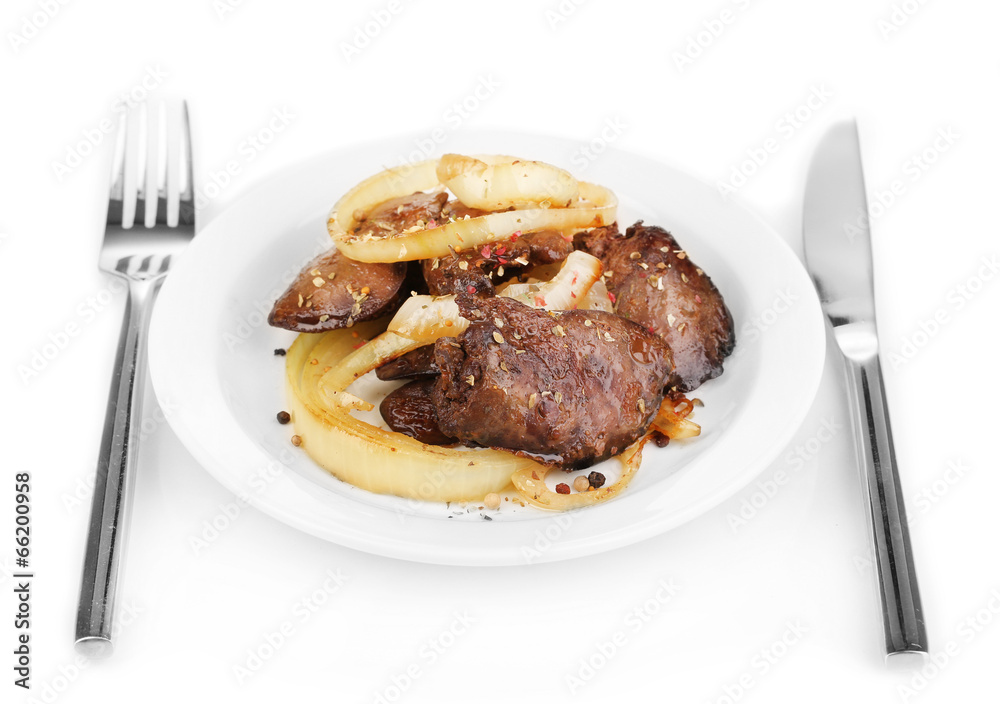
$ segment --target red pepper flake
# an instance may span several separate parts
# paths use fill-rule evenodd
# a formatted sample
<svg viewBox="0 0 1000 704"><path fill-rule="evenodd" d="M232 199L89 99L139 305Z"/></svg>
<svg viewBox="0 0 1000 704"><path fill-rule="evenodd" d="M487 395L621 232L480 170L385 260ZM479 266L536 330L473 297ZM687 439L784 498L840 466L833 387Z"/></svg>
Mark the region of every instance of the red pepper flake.
<svg viewBox="0 0 1000 704"><path fill-rule="evenodd" d="M560 494L570 494L570 488L568 484L564 483L559 483L556 487L556 492Z"/></svg>
<svg viewBox="0 0 1000 704"><path fill-rule="evenodd" d="M427 229L438 227L437 226L436 220L432 218L428 222Z"/></svg>
<svg viewBox="0 0 1000 704"><path fill-rule="evenodd" d="M571 291L571 295L573 299L577 298L576 294L575 293Z"/></svg>
<svg viewBox="0 0 1000 704"><path fill-rule="evenodd" d="M489 245L485 245L481 250L481 253L484 258L489 258L491 255L491 249Z"/></svg>
<svg viewBox="0 0 1000 704"><path fill-rule="evenodd" d="M508 260L504 258L498 256L498 260L499 264L504 265L508 264ZM499 250L497 252L499 255Z"/></svg>
<svg viewBox="0 0 1000 704"><path fill-rule="evenodd" d="M521 235L521 231L519 230L518 230L511 235L511 241L516 241Z"/></svg>
<svg viewBox="0 0 1000 704"><path fill-rule="evenodd" d="M608 296L610 301L614 304L616 302L616 298L614 294L610 292L608 292Z"/></svg>
<svg viewBox="0 0 1000 704"><path fill-rule="evenodd" d="M640 272L639 276L643 279L647 278L648 274L645 272Z"/></svg>
<svg viewBox="0 0 1000 704"><path fill-rule="evenodd" d="M700 295L696 294L695 299L696 303L698 303L698 304L702 303L702 299L701 299Z"/></svg>
<svg viewBox="0 0 1000 704"><path fill-rule="evenodd" d="M359 349L365 345L366 344L365 340L360 342L352 346L355 350Z"/></svg>
<svg viewBox="0 0 1000 704"><path fill-rule="evenodd" d="M579 274L575 273L573 278L571 284L574 285L577 283L578 279L578 275Z"/></svg>
<svg viewBox="0 0 1000 704"><path fill-rule="evenodd" d="M506 249L506 247L502 245L495 250L495 251L497 255L501 255L505 253Z"/></svg>
<svg viewBox="0 0 1000 704"><path fill-rule="evenodd" d="M470 294L475 294L476 290L475 286L471 285L467 285L467 292Z"/></svg>
<svg viewBox="0 0 1000 704"><path fill-rule="evenodd" d="M541 296L536 296L534 299L535 305L540 307L544 307L546 304L545 299Z"/></svg>

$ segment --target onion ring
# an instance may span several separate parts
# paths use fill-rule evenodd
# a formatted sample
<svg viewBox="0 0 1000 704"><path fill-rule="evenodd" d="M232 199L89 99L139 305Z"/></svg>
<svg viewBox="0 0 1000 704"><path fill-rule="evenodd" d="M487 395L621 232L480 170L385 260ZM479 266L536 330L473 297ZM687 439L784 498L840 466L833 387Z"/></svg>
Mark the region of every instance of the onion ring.
<svg viewBox="0 0 1000 704"><path fill-rule="evenodd" d="M535 468L526 468L519 470L511 477L511 481L520 496L527 502L539 508L554 510L569 510L592 505L610 499L617 495L630 483L641 463L642 450L650 436L646 435L623 451L617 458L622 462L623 473L615 483L598 489L572 494L560 494L549 489L545 483L545 476L553 469L549 467Z"/></svg>
<svg viewBox="0 0 1000 704"><path fill-rule="evenodd" d="M684 439L698 436L701 432L701 427L687 418L693 409L693 405L686 397L679 400L668 397L662 403L650 426L672 440ZM680 411L674 410L678 406L682 407Z"/></svg>
<svg viewBox="0 0 1000 704"><path fill-rule="evenodd" d="M492 213L408 232L380 235L369 232L362 235L353 234L358 222L354 217L387 200L441 187L436 172L440 160L429 160L415 164L388 169L365 180L350 190L337 202L328 219L327 229L339 250L353 260L367 262L399 262L445 256L454 251L509 239L518 232L526 233L549 229L571 234L577 231L610 224L616 220L617 198L608 188L584 182L579 182L579 197L567 208L532 208Z"/></svg>
<svg viewBox="0 0 1000 704"><path fill-rule="evenodd" d="M301 448L322 467L342 480L369 491L431 501L480 501L487 493L503 491L509 484L511 475L521 469L542 466L530 460L490 449L465 450L427 445L405 435L376 427L352 416L349 408L341 404L331 405L326 390L320 388L319 379L337 367L341 381L359 378L388 354L393 354L414 342L390 334L378 337L353 351L359 340L350 334L356 331L362 338L377 334L385 324L384 320L358 324L351 329L343 329L321 334L301 334L287 352L286 362L288 397L296 434L302 439Z"/></svg>
<svg viewBox="0 0 1000 704"><path fill-rule="evenodd" d="M600 282L602 267L600 260L582 251L575 251L568 256L559 272L549 281L525 290L523 285L511 285L501 295L512 298L530 307L552 310L569 310L577 307L577 302L585 301L593 286ZM456 337L468 328L470 321L462 317L454 295L434 297L424 295L411 297L404 302L388 326L388 330L401 336L427 344L441 337Z"/></svg>
<svg viewBox="0 0 1000 704"><path fill-rule="evenodd" d="M509 157L484 157L478 158L454 154L447 154L440 158L436 171L439 181L455 194L459 201L471 208L489 211L504 210L511 207L522 208L532 205L568 207L579 194L579 185L576 179L568 172L543 162L520 160Z"/></svg>

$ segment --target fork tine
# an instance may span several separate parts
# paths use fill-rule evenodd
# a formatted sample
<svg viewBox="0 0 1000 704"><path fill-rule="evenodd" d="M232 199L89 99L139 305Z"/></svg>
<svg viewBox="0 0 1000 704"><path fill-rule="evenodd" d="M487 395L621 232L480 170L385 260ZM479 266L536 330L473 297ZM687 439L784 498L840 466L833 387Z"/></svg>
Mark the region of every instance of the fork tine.
<svg viewBox="0 0 1000 704"><path fill-rule="evenodd" d="M120 117L112 168L112 176L106 222L111 226L121 226L123 213L125 156L127 140L127 111L123 111Z"/></svg>
<svg viewBox="0 0 1000 704"><path fill-rule="evenodd" d="M170 197L169 192L169 179L171 171L171 163L175 160L170 157L170 146L168 139L166 102L161 101L158 105L156 125L156 138L157 142L156 161L157 198L155 223L159 225L168 225Z"/></svg>
<svg viewBox="0 0 1000 704"><path fill-rule="evenodd" d="M133 223L133 227L145 227L146 200L150 185L148 174L148 142L149 138L147 110L146 103L141 103L138 113L139 123L138 127L136 169L136 189L135 212Z"/></svg>
<svg viewBox="0 0 1000 704"><path fill-rule="evenodd" d="M179 153L180 157L179 180L178 188L179 192L179 204L178 225L195 228L195 206L193 172L192 148L188 104L186 100L182 104L182 109Z"/></svg>

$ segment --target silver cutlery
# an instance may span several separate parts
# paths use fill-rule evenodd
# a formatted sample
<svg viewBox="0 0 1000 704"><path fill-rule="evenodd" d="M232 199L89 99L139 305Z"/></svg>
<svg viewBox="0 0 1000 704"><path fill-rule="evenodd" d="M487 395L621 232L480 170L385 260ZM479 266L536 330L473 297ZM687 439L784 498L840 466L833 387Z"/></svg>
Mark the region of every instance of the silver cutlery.
<svg viewBox="0 0 1000 704"><path fill-rule="evenodd" d="M886 395L881 372L874 297L872 253L866 195L856 122L850 121L833 126L818 146L808 174L804 208L804 243L807 264L845 360L857 455L870 513L878 589L882 608L886 655L927 652L927 639L892 437Z"/></svg>
<svg viewBox="0 0 1000 704"><path fill-rule="evenodd" d="M117 137L105 234L99 261L100 270L125 279L129 290L112 378L96 474L76 628L76 648L89 656L105 656L112 653L116 603L126 542L140 431L143 392L146 376L146 351L148 326L155 297L176 255L182 251L196 233L189 120L186 102L169 129L166 105L161 103L152 120L145 104L123 115ZM147 227L147 214L154 222Z"/></svg>

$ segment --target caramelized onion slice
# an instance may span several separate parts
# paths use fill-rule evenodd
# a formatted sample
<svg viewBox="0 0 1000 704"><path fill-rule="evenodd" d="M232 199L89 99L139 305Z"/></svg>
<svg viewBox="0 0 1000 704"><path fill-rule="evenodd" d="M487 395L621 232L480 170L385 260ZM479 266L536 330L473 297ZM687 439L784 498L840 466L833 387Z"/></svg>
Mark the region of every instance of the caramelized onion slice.
<svg viewBox="0 0 1000 704"><path fill-rule="evenodd" d="M615 483L600 488L577 493L561 494L548 488L544 480L551 468L524 468L514 473L511 480L519 495L527 502L539 508L554 510L569 510L592 505L615 497L630 483L641 463L642 449L649 438L648 434L617 456L622 463L622 474Z"/></svg>
<svg viewBox="0 0 1000 704"><path fill-rule="evenodd" d="M701 427L686 417L694 406L685 398L679 400L668 398L663 401L657 414L652 421L651 427L673 440L684 439L698 436L701 432ZM679 405L684 409L680 413L676 409Z"/></svg>
<svg viewBox="0 0 1000 704"><path fill-rule="evenodd" d="M604 281L598 278L575 307L584 310L601 310L610 313L614 312ZM497 289L497 295L512 297L527 297L533 300L540 292L542 287L546 282L530 282L524 283L508 283Z"/></svg>
<svg viewBox="0 0 1000 704"><path fill-rule="evenodd" d="M510 157L473 157L447 153L441 158L436 170L439 181L451 190L459 200L468 207L491 211L540 205L544 208L555 207L568 207L579 194L579 184L571 174L554 166L542 162L521 160Z"/></svg>
<svg viewBox="0 0 1000 704"><path fill-rule="evenodd" d="M569 310L577 307L595 283L600 279L603 269L600 260L582 251L574 251L567 257L559 271L550 281L541 284L537 292L511 293L510 297L532 307L553 310Z"/></svg>
<svg viewBox="0 0 1000 704"><path fill-rule="evenodd" d="M561 269L551 281L540 284L532 290L522 290L511 286L501 294L515 299L531 307L552 310L568 310L576 307L576 302L584 300L591 289L600 279L602 268L601 262L591 255L578 251L570 254L564 262ZM469 321L462 317L454 296L435 297L423 295L410 297L397 312L388 327L388 332L427 344L441 337L457 337L469 327Z"/></svg>
<svg viewBox="0 0 1000 704"><path fill-rule="evenodd" d="M409 339L419 341L421 345L430 343L441 337L456 337L468 328L470 321L462 316L454 295L435 297L427 295L418 295L407 299L394 316L388 327L388 331Z"/></svg>
<svg viewBox="0 0 1000 704"><path fill-rule="evenodd" d="M374 426L352 416L349 408L339 404L330 405L328 389L321 388L320 380L335 369L329 380L340 385L362 376L387 355L394 355L414 342L390 335L377 336L386 323L374 321L327 333L300 335L288 351L286 361L289 406L296 434L302 439L301 448L322 467L342 480L369 491L431 501L478 501L488 493L501 491L509 485L511 473L531 466L542 467L531 461L507 453L486 449L468 450L425 445L410 437ZM332 389L343 394L345 387Z"/></svg>
<svg viewBox="0 0 1000 704"><path fill-rule="evenodd" d="M492 213L473 218L458 220L423 229L395 234L353 234L358 222L354 215L366 212L386 200L440 187L436 171L438 159L384 171L358 184L338 201L328 219L328 232L344 255L354 260L368 262L397 262L445 256L453 251L508 239L517 232L526 233L549 229L568 233L612 223L616 220L617 200L611 191L600 186L579 182L579 196L568 208L531 208Z"/></svg>

